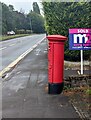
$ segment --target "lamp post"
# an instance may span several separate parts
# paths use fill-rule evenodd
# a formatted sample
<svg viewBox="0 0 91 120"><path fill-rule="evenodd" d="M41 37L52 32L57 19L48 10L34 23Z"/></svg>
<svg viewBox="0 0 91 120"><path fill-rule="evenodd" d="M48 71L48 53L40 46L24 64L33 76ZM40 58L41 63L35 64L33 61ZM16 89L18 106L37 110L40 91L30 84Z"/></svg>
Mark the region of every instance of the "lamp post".
<svg viewBox="0 0 91 120"><path fill-rule="evenodd" d="M30 27L32 33L32 22L30 17Z"/></svg>

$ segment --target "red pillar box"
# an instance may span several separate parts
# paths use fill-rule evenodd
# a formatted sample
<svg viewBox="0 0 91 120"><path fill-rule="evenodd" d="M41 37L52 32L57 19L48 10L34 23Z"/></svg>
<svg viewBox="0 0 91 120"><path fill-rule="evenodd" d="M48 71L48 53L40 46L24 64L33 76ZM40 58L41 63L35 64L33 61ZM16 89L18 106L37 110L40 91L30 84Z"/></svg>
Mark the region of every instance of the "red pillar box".
<svg viewBox="0 0 91 120"><path fill-rule="evenodd" d="M67 37L59 35L50 35L48 36L47 37L48 41L49 39L49 43L48 58L48 75L49 73L48 77L49 81L48 80L49 85L48 92L50 94L59 94L61 93L63 89L63 84L64 86L63 82L63 78L64 64L64 43L66 39L67 41Z"/></svg>

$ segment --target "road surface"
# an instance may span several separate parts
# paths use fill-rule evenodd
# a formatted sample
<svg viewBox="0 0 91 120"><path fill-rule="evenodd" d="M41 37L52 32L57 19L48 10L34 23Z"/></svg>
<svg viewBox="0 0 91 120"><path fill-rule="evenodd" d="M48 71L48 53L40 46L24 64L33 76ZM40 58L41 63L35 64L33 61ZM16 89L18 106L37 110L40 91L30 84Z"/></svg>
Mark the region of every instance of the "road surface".
<svg viewBox="0 0 91 120"><path fill-rule="evenodd" d="M2 61L2 69L3 69L16 59L22 54L38 42L45 37L45 34L41 34L39 35L35 35L23 37L13 39L5 41L0 42L0 46L3 46L0 48L0 52L2 52L2 54L0 54L0 58L1 60L0 61Z"/></svg>
<svg viewBox="0 0 91 120"><path fill-rule="evenodd" d="M63 93L59 95L49 95L48 92L48 54L46 40L45 40L39 45L18 64L4 79L3 77L2 92L2 114L3 118L27 118L66 118L79 119L79 115L77 114L77 110L74 109L68 98ZM65 69L64 73L64 77L66 77L70 75L77 75L77 70Z"/></svg>
<svg viewBox="0 0 91 120"><path fill-rule="evenodd" d="M48 64L47 51L47 47L46 40L39 45L19 63L18 64L13 70L10 74L9 76L4 78L5 79L2 86L2 114L3 118L12 118L12 120L13 120L13 118L55 118L71 118L75 119L76 117L78 120L79 116L69 101L68 97L64 96L63 93L59 95L49 95L47 90L48 78Z"/></svg>

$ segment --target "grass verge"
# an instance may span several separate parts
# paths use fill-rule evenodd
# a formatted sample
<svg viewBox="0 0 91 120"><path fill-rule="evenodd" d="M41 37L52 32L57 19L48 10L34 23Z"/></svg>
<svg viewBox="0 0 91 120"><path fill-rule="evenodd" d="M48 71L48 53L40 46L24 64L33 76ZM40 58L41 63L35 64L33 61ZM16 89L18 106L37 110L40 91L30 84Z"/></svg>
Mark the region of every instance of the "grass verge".
<svg viewBox="0 0 91 120"><path fill-rule="evenodd" d="M8 40L11 39L21 37L28 36L32 34L16 34L18 35L14 35L6 36L8 35L4 36L0 36L0 41Z"/></svg>

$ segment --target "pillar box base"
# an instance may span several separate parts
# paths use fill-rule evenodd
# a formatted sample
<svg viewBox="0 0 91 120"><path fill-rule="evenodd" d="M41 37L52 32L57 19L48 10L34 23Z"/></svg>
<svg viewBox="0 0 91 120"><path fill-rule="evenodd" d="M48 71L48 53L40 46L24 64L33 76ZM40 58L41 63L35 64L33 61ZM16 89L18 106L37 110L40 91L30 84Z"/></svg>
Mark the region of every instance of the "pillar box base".
<svg viewBox="0 0 91 120"><path fill-rule="evenodd" d="M64 83L49 83L48 86L48 93L51 94L60 94L62 92L64 85Z"/></svg>

